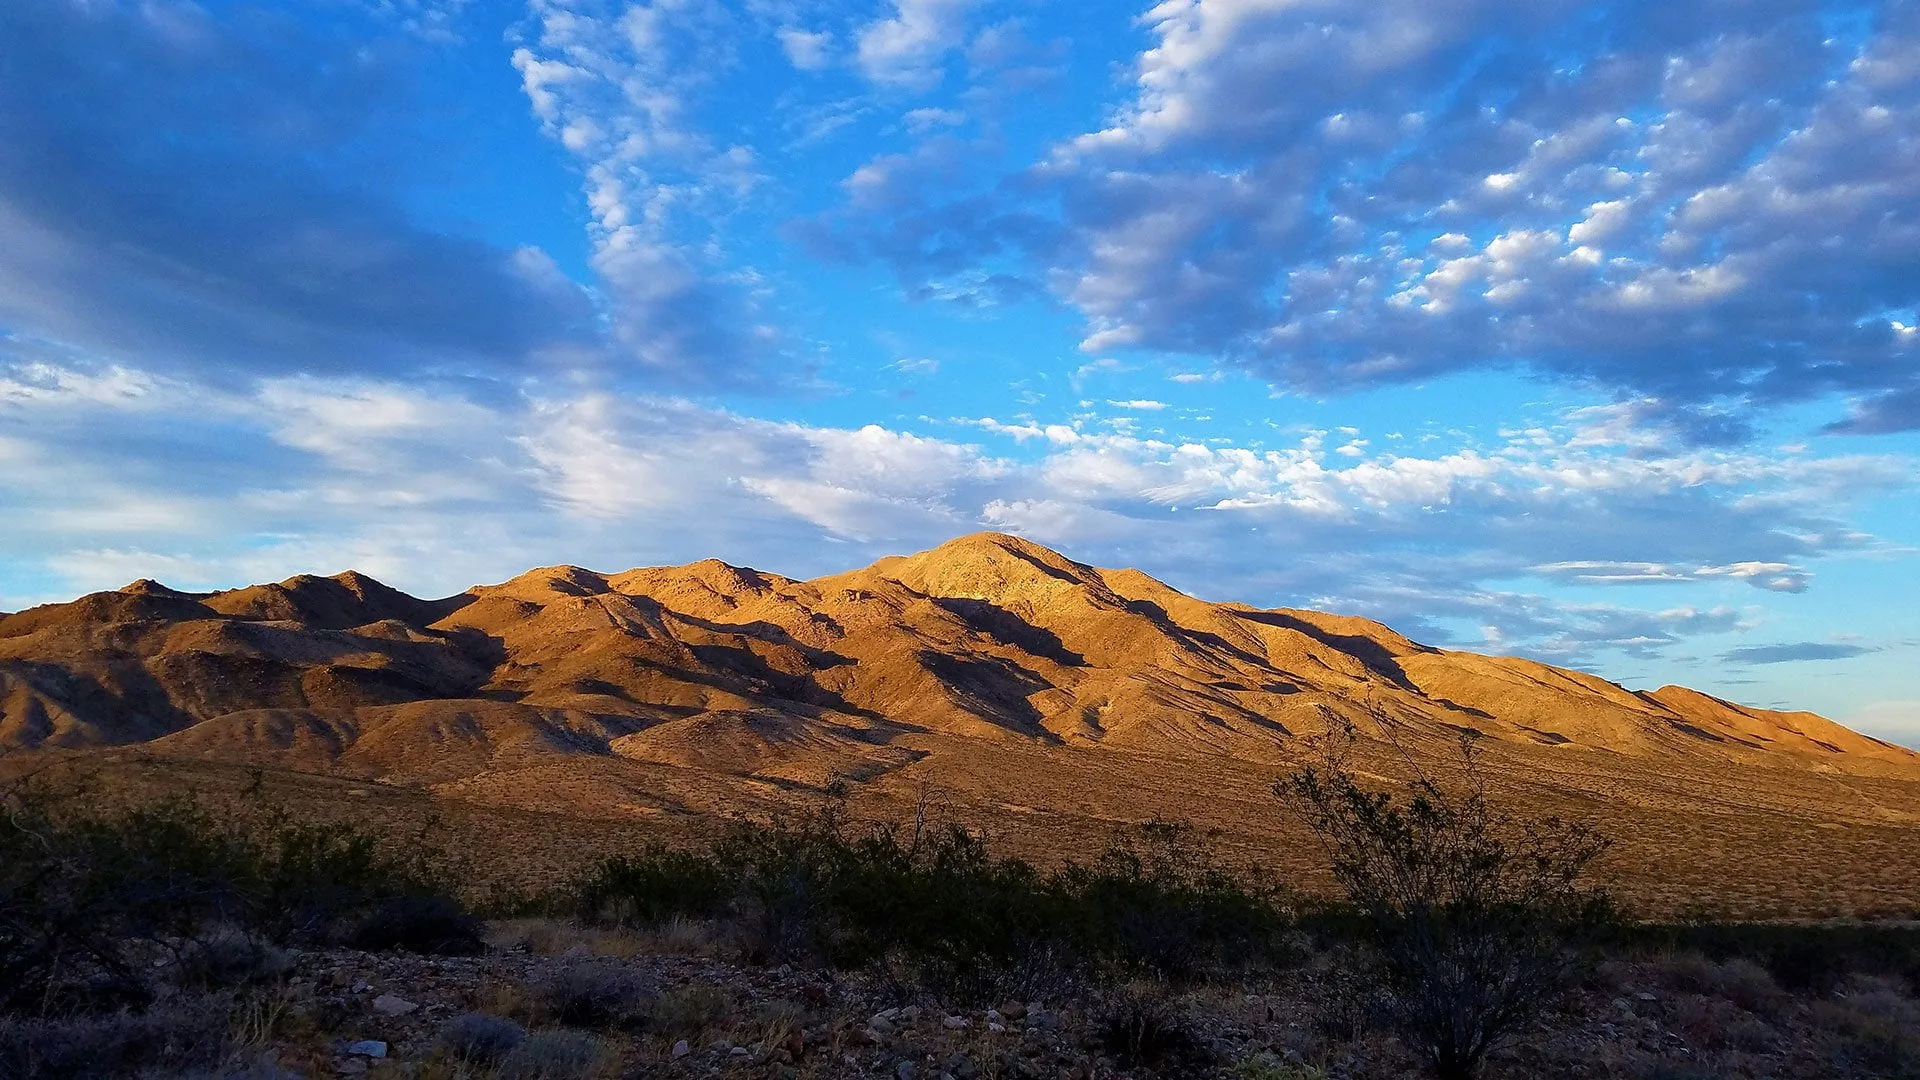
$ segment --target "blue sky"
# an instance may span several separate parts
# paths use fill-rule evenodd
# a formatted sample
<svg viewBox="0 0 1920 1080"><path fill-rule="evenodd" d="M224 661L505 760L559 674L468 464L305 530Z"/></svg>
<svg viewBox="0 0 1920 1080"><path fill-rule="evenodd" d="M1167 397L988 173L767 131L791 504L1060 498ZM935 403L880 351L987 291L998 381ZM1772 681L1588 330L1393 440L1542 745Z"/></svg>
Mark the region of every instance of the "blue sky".
<svg viewBox="0 0 1920 1080"><path fill-rule="evenodd" d="M13 0L0 14L0 610L143 578L199 589L356 567L424 595L565 561L606 569L715 556L799 576L830 572L983 528L1012 530L1098 565L1137 565L1198 596L1368 614L1435 645L1536 656L1645 688L1676 681L1751 704L1806 708L1920 746L1920 71L1920 8L1910 3L1212 0L1086 5L1017 0L528 0L325 0L274 4Z"/></svg>

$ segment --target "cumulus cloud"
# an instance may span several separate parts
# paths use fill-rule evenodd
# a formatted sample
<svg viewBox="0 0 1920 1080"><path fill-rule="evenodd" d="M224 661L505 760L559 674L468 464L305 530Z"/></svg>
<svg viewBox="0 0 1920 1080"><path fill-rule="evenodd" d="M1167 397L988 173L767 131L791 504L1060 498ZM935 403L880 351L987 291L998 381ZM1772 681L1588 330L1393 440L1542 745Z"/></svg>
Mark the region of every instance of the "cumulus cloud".
<svg viewBox="0 0 1920 1080"><path fill-rule="evenodd" d="M890 0L892 14L869 23L858 34L856 59L864 75L880 84L913 90L927 90L938 84L943 75L943 55L958 48L964 41L964 17L976 0Z"/></svg>
<svg viewBox="0 0 1920 1080"><path fill-rule="evenodd" d="M1103 127L1060 142L993 203L949 202L942 231L923 227L936 213L870 207L868 251L922 276L935 239L946 256L992 260L1014 245L1035 275L1084 316L1086 351L1137 349L1218 359L1297 390L1338 391L1487 366L1527 368L1665 405L1681 433L1702 443L1739 441L1753 432L1719 408L1845 394L1857 401L1836 432L1902 431L1919 424L1912 311L1920 299L1919 75L1920 19L1909 6L1861 6L1842 33L1828 8L1801 0L1743 7L1479 0L1437 6L1412 0L1304 4L1239 0L1175 0L1141 16L1151 42L1134 63L1134 88ZM1012 207L1040 210L1060 228L1010 227Z"/></svg>
<svg viewBox="0 0 1920 1080"><path fill-rule="evenodd" d="M803 71L816 71L826 68L831 62L833 35L827 31L807 31L792 27L785 27L775 32L784 52L794 67Z"/></svg>

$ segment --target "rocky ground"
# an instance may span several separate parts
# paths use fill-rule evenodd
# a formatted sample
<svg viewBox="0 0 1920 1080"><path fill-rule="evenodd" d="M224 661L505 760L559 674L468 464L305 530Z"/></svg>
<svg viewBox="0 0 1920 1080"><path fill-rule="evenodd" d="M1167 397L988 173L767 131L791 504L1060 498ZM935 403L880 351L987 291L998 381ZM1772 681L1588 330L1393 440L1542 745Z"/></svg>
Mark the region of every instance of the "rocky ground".
<svg viewBox="0 0 1920 1080"><path fill-rule="evenodd" d="M1324 956L1248 985L1177 988L1145 984L958 1009L876 973L849 974L743 964L702 927L636 936L525 920L494 925L488 952L467 958L329 950L272 954L261 959L257 985L232 1008L223 1068L181 1068L166 1075L551 1080L624 1077L767 1078L885 1077L897 1080L985 1080L991 1078L1239 1077L1254 1080L1419 1076L1412 1056L1391 1036L1373 1029ZM1664 1080L1920 1076L1920 1003L1904 983L1856 977L1826 991L1789 992L1755 964L1666 955L1605 963L1568 1003L1493 1058L1485 1075L1500 1080L1551 1076Z"/></svg>

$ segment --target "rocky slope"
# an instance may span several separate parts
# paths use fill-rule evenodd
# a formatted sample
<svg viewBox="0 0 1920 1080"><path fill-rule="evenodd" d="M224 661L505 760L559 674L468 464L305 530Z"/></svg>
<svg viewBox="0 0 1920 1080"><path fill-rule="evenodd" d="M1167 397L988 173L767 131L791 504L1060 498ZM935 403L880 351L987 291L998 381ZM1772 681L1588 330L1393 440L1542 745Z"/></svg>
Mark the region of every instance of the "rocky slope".
<svg viewBox="0 0 1920 1080"><path fill-rule="evenodd" d="M805 782L874 778L922 759L926 736L1019 745L1122 749L1159 756L1218 755L1268 761L1338 721L1419 743L1473 732L1502 744L1599 750L1650 761L1734 761L1855 774L1914 775L1920 757L1809 714L1748 709L1675 686L1638 694L1593 676L1528 661L1433 649L1362 618L1197 601L1135 570L1098 570L1016 537L985 533L844 574L804 582L712 561L609 575L555 566L438 601L420 601L353 572L209 594L184 594L149 581L0 618L0 745L18 748L144 744L156 752L432 784L560 759L604 758Z"/></svg>

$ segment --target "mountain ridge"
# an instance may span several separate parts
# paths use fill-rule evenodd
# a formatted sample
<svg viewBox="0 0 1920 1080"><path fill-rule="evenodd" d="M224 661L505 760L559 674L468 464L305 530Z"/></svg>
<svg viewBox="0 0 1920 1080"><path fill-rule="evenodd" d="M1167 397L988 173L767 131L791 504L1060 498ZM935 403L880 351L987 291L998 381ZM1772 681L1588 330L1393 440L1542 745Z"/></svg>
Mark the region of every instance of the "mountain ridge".
<svg viewBox="0 0 1920 1080"><path fill-rule="evenodd" d="M575 566L548 566L442 599L418 599L354 571L206 593L183 593L150 580L0 617L0 746L17 748L149 745L153 750L325 770L357 766L375 776L449 775L455 761L483 771L503 759L589 755L738 771L865 775L919 760L909 742L918 734L1278 760L1334 724L1413 741L1471 738L1659 758L1679 755L1850 773L1920 770L1920 756L1811 714L1756 709L1676 686L1635 692L1583 672L1426 646L1359 616L1196 600L1135 569L1098 569L1016 536L982 532L845 572L804 581L712 559L605 574Z"/></svg>

